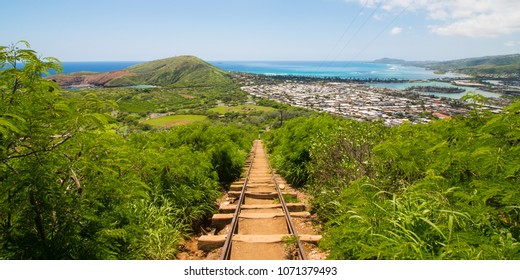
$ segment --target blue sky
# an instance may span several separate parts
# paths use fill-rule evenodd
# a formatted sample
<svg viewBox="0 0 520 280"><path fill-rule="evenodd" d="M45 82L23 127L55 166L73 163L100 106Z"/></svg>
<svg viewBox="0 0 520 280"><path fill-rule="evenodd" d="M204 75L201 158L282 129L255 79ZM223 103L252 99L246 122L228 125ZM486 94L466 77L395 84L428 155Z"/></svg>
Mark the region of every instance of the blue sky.
<svg viewBox="0 0 520 280"><path fill-rule="evenodd" d="M194 55L206 60L370 60L385 57L401 58L411 60L443 60L490 55L520 53L520 1L516 0L191 0L46 0L16 0L2 3L2 15L0 19L0 45L6 45L21 40L27 40L35 50L44 56L53 56L63 61L143 61L186 54Z"/></svg>

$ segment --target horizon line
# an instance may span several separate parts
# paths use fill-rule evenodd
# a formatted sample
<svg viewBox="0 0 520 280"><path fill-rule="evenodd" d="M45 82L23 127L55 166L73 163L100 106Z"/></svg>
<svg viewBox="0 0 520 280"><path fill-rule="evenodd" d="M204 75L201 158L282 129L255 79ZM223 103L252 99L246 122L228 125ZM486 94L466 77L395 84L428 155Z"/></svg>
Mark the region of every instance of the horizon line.
<svg viewBox="0 0 520 280"><path fill-rule="evenodd" d="M372 62L376 60L385 59L393 59L402 60L406 62L440 62L456 60L469 59L490 57L499 56L509 56L520 55L520 53L509 53L511 54L489 55L470 57L459 58L443 59L406 59L391 57L382 57L374 59L355 60L341 59L332 60L308 59L204 59L198 56L192 55L181 55L159 58L148 60L135 60L131 59L127 60L59 60L60 62L73 63L78 62L85 63L94 62L92 63L113 62L147 62L164 59L183 56L193 56L208 62L327 62L331 63L336 62Z"/></svg>

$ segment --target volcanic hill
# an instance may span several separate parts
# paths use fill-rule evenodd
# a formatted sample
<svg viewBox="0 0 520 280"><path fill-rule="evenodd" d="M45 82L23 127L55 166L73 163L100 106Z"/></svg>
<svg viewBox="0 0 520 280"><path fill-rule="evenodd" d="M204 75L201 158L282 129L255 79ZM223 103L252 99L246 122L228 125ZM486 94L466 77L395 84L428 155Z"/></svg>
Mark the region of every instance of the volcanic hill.
<svg viewBox="0 0 520 280"><path fill-rule="evenodd" d="M135 65L122 70L103 73L85 72L79 72L68 74L60 74L49 77L63 87L86 87L90 86L101 87L119 87L143 85L183 87L194 87L215 86L232 83L228 73L194 56L180 56L157 60Z"/></svg>

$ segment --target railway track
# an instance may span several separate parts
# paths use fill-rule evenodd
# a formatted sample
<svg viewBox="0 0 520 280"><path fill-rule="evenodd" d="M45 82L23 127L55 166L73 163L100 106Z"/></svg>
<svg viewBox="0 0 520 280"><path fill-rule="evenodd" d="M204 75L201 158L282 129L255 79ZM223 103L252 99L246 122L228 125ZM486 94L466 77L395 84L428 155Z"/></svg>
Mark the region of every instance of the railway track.
<svg viewBox="0 0 520 280"><path fill-rule="evenodd" d="M207 251L221 247L220 260L272 260L299 259L303 260L307 258L302 242L316 242L322 237L318 235L299 235L293 223L293 219L309 217L310 213L305 211L305 205L301 203L285 203L286 198L292 197L296 199L296 194L284 180L271 169L261 140L256 140L245 167L245 176L232 184L228 193L228 198L231 203L220 206L219 213L214 215L212 219L212 225L225 234L201 236L198 240L198 248Z"/></svg>

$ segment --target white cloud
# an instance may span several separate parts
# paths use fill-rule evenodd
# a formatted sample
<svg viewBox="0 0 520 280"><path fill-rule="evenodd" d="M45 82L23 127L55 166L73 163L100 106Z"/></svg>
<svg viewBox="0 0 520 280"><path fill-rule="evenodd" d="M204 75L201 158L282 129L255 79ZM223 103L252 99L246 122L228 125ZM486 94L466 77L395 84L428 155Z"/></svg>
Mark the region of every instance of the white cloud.
<svg viewBox="0 0 520 280"><path fill-rule="evenodd" d="M375 14L373 17L374 19L380 21L384 19L384 16L380 14Z"/></svg>
<svg viewBox="0 0 520 280"><path fill-rule="evenodd" d="M403 29L399 27L395 27L391 29L389 33L389 34L393 35L397 35L401 33Z"/></svg>
<svg viewBox="0 0 520 280"><path fill-rule="evenodd" d="M495 37L500 35L511 34L520 32L520 1L516 0L408 0L358 0L363 5L368 1L367 7L374 8L380 6L383 10L399 12L406 8L409 11L425 12L428 18L439 23L430 26L431 32L441 35L451 35L473 37Z"/></svg>

